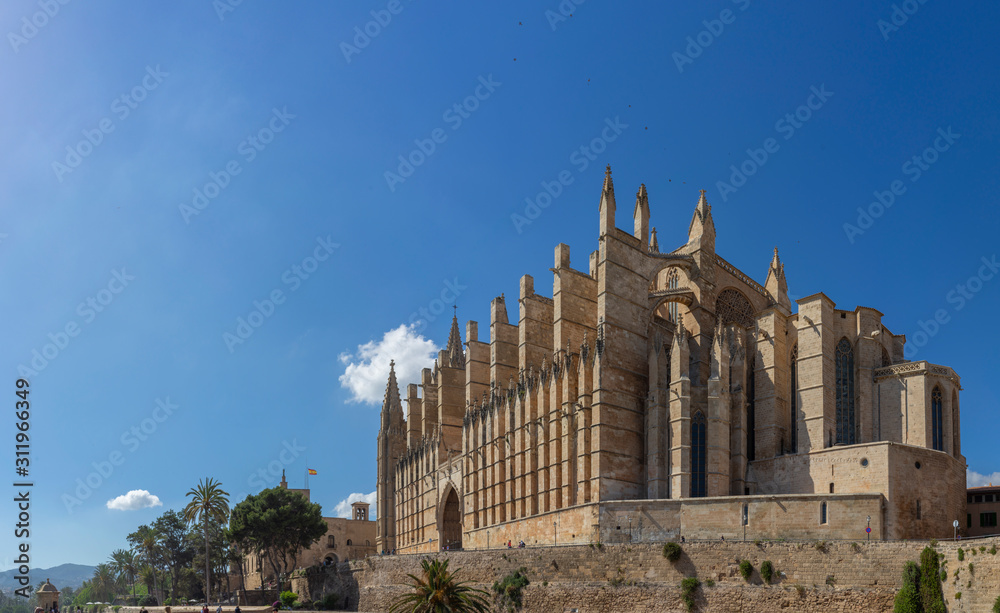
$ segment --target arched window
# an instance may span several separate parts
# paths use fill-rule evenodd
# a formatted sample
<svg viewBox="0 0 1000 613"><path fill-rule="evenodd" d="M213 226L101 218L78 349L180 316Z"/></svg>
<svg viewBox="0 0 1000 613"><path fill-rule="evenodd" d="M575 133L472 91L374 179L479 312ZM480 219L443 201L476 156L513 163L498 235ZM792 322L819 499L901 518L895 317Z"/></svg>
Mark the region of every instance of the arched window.
<svg viewBox="0 0 1000 613"><path fill-rule="evenodd" d="M892 362L887 351L884 345L881 349L881 367L885 367L890 366Z"/></svg>
<svg viewBox="0 0 1000 613"><path fill-rule="evenodd" d="M351 539L347 539L346 544L348 546L352 546L352 541Z"/></svg>
<svg viewBox="0 0 1000 613"><path fill-rule="evenodd" d="M677 289L679 286L679 276L677 271L675 268L671 268L668 272L666 281L667 289ZM668 309L669 321L675 324L678 323L679 311L678 313L679 306L677 302L670 302L668 305Z"/></svg>
<svg viewBox="0 0 1000 613"><path fill-rule="evenodd" d="M826 502L821 502L820 511L820 524L828 524L827 504Z"/></svg>
<svg viewBox="0 0 1000 613"><path fill-rule="evenodd" d="M755 351L751 348L747 366L747 429L746 433L747 439L746 445L748 462L755 460Z"/></svg>
<svg viewBox="0 0 1000 613"><path fill-rule="evenodd" d="M836 367L836 434L835 443L840 444L856 444L856 440L854 359L853 350L847 338L843 338L839 343L836 349L835 361Z"/></svg>
<svg viewBox="0 0 1000 613"><path fill-rule="evenodd" d="M932 413L931 417L932 433L932 448L936 450L944 451L943 430L943 419L942 394L939 386L935 386L932 392Z"/></svg>
<svg viewBox="0 0 1000 613"><path fill-rule="evenodd" d="M691 426L691 497L703 497L707 496L706 479L706 438L707 422L703 412L697 411L692 419Z"/></svg>
<svg viewBox="0 0 1000 613"><path fill-rule="evenodd" d="M798 348L796 343L792 350L790 360L790 380L791 384L790 391L790 425L789 429L790 437L790 453L797 453L797 370Z"/></svg>
<svg viewBox="0 0 1000 613"><path fill-rule="evenodd" d="M724 325L734 323L746 328L753 328L755 319L754 311L750 302L740 291L728 287L720 293L716 302L716 316Z"/></svg>

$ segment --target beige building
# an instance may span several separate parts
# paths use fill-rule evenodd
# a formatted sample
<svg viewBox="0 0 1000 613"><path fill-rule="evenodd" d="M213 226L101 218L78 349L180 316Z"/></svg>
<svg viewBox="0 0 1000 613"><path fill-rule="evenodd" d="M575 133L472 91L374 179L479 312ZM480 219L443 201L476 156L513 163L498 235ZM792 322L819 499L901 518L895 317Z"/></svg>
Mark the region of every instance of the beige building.
<svg viewBox="0 0 1000 613"><path fill-rule="evenodd" d="M952 522L965 516L965 462L960 445L959 377L950 367L904 360L905 336L891 333L878 310L862 306L846 311L821 292L790 302L782 263L775 248L762 285L718 254L713 214L703 191L691 219L683 245L661 252L644 185L635 196L632 233L617 229L615 194L609 167L600 196L598 245L581 269L571 267L569 246L556 246L551 296L536 293L533 277L522 276L514 321L502 295L491 302L488 338L480 340L476 321L467 322L463 344L457 320L434 366L406 388L406 412L391 368L378 439L378 549L412 552L451 547L483 547L524 540L528 545L704 538L853 538L892 539L952 536Z"/></svg>
<svg viewBox="0 0 1000 613"><path fill-rule="evenodd" d="M362 558L375 553L376 528L375 523L369 519L369 502L354 502L352 506L352 518L327 517L323 518L327 525L327 533L309 548L300 552L296 561L298 569L317 565L332 564L351 559ZM270 563L256 555L248 555L245 561L245 585L248 590L260 588L262 584L269 585L275 581ZM309 489L290 489L300 494L311 501ZM283 473L279 487L289 489Z"/></svg>
<svg viewBox="0 0 1000 613"><path fill-rule="evenodd" d="M968 488L966 497L967 507L966 527L968 536L983 536L1000 534L1000 527L998 527L998 514L1000 514L1000 486L991 485L982 487Z"/></svg>

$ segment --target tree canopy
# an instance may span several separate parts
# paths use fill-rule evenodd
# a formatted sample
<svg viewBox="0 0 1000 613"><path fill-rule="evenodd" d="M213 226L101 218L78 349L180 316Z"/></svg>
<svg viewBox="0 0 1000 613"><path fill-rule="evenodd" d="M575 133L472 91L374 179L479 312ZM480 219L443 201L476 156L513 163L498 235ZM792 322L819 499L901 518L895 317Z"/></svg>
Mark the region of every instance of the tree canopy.
<svg viewBox="0 0 1000 613"><path fill-rule="evenodd" d="M253 552L267 558L276 577L294 568L301 549L309 547L326 533L328 528L322 517L321 506L316 503L310 503L301 494L279 487L264 490L258 494L249 496L234 507L230 519L229 534L233 543L248 553Z"/></svg>

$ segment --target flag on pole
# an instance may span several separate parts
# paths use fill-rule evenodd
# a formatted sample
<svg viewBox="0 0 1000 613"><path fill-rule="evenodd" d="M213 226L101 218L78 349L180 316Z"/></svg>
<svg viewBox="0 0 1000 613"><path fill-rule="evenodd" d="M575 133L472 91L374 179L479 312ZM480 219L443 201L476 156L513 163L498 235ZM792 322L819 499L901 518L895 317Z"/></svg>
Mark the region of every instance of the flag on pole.
<svg viewBox="0 0 1000 613"><path fill-rule="evenodd" d="M318 474L316 470L312 469L307 469L309 475L316 475Z"/></svg>

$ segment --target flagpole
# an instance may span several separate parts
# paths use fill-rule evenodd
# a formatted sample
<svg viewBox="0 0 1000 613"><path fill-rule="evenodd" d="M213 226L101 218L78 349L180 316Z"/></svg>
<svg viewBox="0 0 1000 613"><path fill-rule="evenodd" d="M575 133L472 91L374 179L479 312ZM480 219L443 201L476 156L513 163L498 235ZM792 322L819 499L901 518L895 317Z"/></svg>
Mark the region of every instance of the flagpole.
<svg viewBox="0 0 1000 613"><path fill-rule="evenodd" d="M305 472L305 489L309 490L308 479L309 474L308 471L308 467Z"/></svg>

